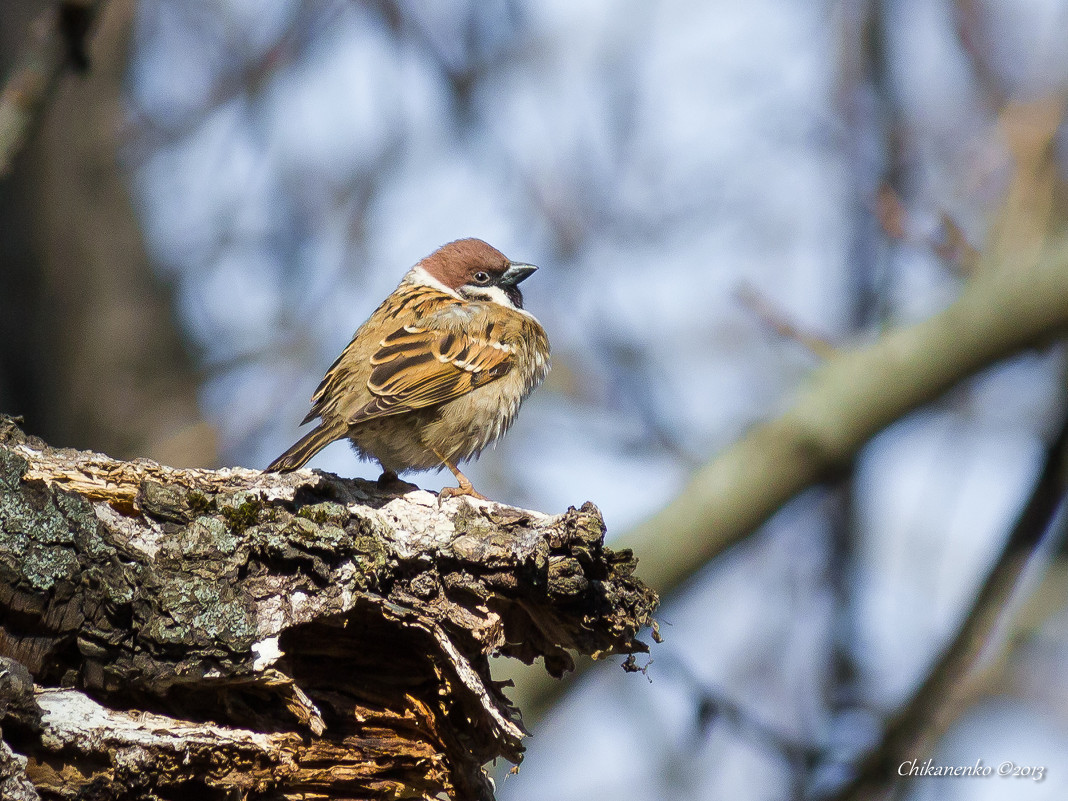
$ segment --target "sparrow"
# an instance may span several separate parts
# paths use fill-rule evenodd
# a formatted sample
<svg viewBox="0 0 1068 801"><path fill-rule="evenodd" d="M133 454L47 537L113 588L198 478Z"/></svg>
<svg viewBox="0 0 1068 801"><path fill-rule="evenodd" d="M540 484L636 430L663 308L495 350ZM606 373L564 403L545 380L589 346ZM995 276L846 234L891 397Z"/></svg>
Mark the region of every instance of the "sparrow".
<svg viewBox="0 0 1068 801"><path fill-rule="evenodd" d="M462 495L483 499L457 465L473 458L507 432L524 400L548 373L550 349L546 333L535 317L524 309L519 284L536 271L536 266L512 261L484 241L471 238L449 242L411 267L396 289L357 330L352 339L328 371L312 397L312 408L301 425L318 418L320 422L266 469L272 472L296 471L326 445L347 437L360 457L379 461L383 472L378 484L385 486L398 481L398 472L447 468L455 475L459 486L443 488L440 498Z"/></svg>

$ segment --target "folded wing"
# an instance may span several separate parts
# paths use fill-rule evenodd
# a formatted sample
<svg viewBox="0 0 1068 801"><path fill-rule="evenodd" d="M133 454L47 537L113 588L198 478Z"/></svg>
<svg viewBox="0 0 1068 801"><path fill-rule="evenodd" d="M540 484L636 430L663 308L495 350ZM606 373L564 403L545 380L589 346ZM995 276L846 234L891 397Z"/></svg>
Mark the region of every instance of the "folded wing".
<svg viewBox="0 0 1068 801"><path fill-rule="evenodd" d="M371 358L372 369L367 386L374 398L352 414L347 421L350 425L376 418L433 406L454 399L505 375L513 366L512 348L478 333L468 333L461 330L437 328L429 325L408 325L396 330L381 340L379 349Z"/></svg>

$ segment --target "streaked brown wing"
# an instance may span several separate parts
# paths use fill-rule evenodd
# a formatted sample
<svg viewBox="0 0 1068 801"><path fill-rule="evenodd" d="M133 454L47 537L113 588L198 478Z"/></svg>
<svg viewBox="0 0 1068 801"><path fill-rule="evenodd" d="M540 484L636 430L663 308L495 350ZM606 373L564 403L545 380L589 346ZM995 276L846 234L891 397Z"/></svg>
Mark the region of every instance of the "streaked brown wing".
<svg viewBox="0 0 1068 801"><path fill-rule="evenodd" d="M436 405L463 395L506 374L512 367L511 348L462 332L409 325L393 332L381 341L381 346L371 359L372 370L367 385L374 398L348 418L349 424Z"/></svg>

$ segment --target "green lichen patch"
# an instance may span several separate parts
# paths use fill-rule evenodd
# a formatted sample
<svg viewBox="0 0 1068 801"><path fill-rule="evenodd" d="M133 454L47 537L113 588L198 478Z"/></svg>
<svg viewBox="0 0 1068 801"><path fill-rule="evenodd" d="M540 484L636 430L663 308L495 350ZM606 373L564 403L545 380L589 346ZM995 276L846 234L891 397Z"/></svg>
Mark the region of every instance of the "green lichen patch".
<svg viewBox="0 0 1068 801"><path fill-rule="evenodd" d="M62 547L47 547L33 542L24 552L22 562L24 578L34 590L45 591L55 591L59 582L64 582L71 586L75 583L79 569L78 559L71 549Z"/></svg>
<svg viewBox="0 0 1068 801"><path fill-rule="evenodd" d="M378 572L384 570L388 564L390 556L386 546L381 537L372 532L358 530L354 531L352 526L348 530L348 536L350 537L352 550L358 561L368 571Z"/></svg>
<svg viewBox="0 0 1068 801"><path fill-rule="evenodd" d="M459 508L453 520L454 529L460 534L478 538L482 538L490 535L499 529L483 514L481 510L470 504L462 503Z"/></svg>
<svg viewBox="0 0 1068 801"><path fill-rule="evenodd" d="M290 520L279 533L279 542L283 548L294 547L299 550L320 549L320 536L321 526L306 518L297 517Z"/></svg>
<svg viewBox="0 0 1068 801"><path fill-rule="evenodd" d="M61 541L66 542L72 540L77 550L91 560L103 558L115 551L114 546L106 539L104 529L96 515L91 503L79 496L70 493L54 492L53 497L54 503L65 521L67 534Z"/></svg>
<svg viewBox="0 0 1068 801"><path fill-rule="evenodd" d="M230 582L213 580L194 574L170 575L165 573L157 576L156 590L149 598L143 598L147 603L141 607L139 616L146 620L140 634L144 640L157 645L180 647L184 650L191 646L204 649L224 649L228 651L242 653L250 649L255 637L254 614L240 602Z"/></svg>
<svg viewBox="0 0 1068 801"><path fill-rule="evenodd" d="M127 608L134 597L134 586L138 579L138 571L129 566L124 565L116 560L110 563L91 565L86 572L86 585L91 589L95 604L91 604L94 611L98 609L108 616L129 615Z"/></svg>
<svg viewBox="0 0 1068 801"><path fill-rule="evenodd" d="M167 521L181 524L189 521L204 513L209 509L211 500L205 493L175 484L166 485L150 479L142 481L138 491L137 506L148 515L158 520Z"/></svg>
<svg viewBox="0 0 1068 801"><path fill-rule="evenodd" d="M637 567L638 561L632 550L628 548L615 551L605 548L605 559L609 566L610 574L612 578L617 580L629 578L633 575Z"/></svg>
<svg viewBox="0 0 1068 801"><path fill-rule="evenodd" d="M190 513L195 516L205 514L210 508L214 497L199 490L192 489L186 494L186 501Z"/></svg>
<svg viewBox="0 0 1068 801"><path fill-rule="evenodd" d="M0 488L11 491L17 491L20 486L22 477L28 468L27 460L8 449L0 448Z"/></svg>
<svg viewBox="0 0 1068 801"><path fill-rule="evenodd" d="M550 559L548 569L548 592L551 597L559 599L578 599L588 592L590 585L578 560L570 557L562 556L555 556Z"/></svg>
<svg viewBox="0 0 1068 801"><path fill-rule="evenodd" d="M302 506L297 513L298 517L307 519L320 525L329 523L334 526L343 528L349 522L350 514L347 508L340 504L332 502L323 502Z"/></svg>
<svg viewBox="0 0 1068 801"><path fill-rule="evenodd" d="M95 545L99 542L97 522L88 505L58 497L41 487L21 484L15 491L0 491L0 560L3 564L5 574L13 584L35 592L52 591L59 582L76 582L79 569L77 553L82 544ZM8 453L0 449L0 457Z"/></svg>
<svg viewBox="0 0 1068 801"><path fill-rule="evenodd" d="M219 517L203 515L198 517L186 527L176 529L174 533L164 541L163 551L168 555L177 558L200 558L215 559L232 555L237 551L240 539L228 522Z"/></svg>
<svg viewBox="0 0 1068 801"><path fill-rule="evenodd" d="M264 514L264 501L253 491L240 491L229 495L217 496L216 502L219 512L230 526L237 532L241 532L263 521Z"/></svg>

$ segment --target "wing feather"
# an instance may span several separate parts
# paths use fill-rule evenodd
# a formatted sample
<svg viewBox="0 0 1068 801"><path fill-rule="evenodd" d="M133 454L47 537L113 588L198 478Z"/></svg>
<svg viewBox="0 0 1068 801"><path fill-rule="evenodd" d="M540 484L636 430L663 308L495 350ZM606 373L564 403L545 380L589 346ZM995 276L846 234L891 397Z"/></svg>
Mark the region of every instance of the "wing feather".
<svg viewBox="0 0 1068 801"><path fill-rule="evenodd" d="M503 376L513 367L512 348L475 333L458 330L455 319L446 327L434 327L432 318L428 324L405 326L387 335L370 361L372 368L367 385L374 398L351 415L346 422L353 424L376 418L433 406L454 399Z"/></svg>

